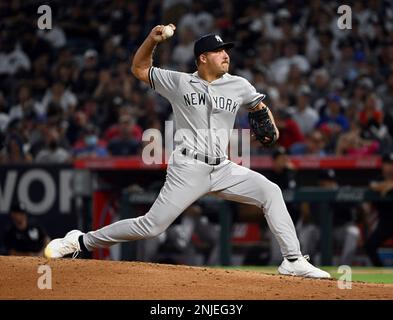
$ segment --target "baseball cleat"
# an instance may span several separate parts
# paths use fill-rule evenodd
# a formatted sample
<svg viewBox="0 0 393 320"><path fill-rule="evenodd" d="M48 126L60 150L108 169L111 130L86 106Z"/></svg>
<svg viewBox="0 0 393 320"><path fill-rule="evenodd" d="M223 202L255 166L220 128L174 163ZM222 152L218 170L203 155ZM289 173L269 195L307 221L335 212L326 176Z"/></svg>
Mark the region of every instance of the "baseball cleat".
<svg viewBox="0 0 393 320"><path fill-rule="evenodd" d="M279 274L286 275L299 276L313 278L331 278L330 274L314 266L308 262L307 256L301 256L296 260L292 262L284 258L284 260L278 269Z"/></svg>
<svg viewBox="0 0 393 320"><path fill-rule="evenodd" d="M82 231L76 230L72 230L66 234L64 238L55 239L49 242L44 251L44 256L47 258L54 259L61 258L67 255L72 254L77 255L81 250L80 245L78 240L79 236L83 235Z"/></svg>

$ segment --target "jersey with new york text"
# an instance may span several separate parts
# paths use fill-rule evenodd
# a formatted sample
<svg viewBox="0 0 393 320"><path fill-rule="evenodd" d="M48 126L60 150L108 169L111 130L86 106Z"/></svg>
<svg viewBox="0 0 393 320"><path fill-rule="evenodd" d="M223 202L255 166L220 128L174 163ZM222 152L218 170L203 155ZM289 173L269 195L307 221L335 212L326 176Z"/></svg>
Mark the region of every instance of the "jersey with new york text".
<svg viewBox="0 0 393 320"><path fill-rule="evenodd" d="M264 94L260 93L244 78L226 73L220 78L209 83L198 76L198 71L192 74L151 67L149 71L149 79L150 87L156 91L170 102L173 108L176 130L175 139L175 145L185 147L199 153L214 157L226 157L228 143L234 124L236 115L240 107L244 106L251 111L265 98Z"/></svg>

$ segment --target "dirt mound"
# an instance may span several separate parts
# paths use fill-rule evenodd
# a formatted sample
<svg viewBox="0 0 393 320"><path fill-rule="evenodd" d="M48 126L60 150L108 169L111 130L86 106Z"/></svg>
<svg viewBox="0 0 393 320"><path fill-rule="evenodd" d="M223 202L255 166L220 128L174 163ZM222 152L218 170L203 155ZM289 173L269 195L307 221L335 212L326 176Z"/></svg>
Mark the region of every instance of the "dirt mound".
<svg viewBox="0 0 393 320"><path fill-rule="evenodd" d="M195 267L155 264L148 263L69 259L49 260L43 258L21 257L0 257L0 299L136 299L140 300L157 299L161 300L174 299L245 299L249 300L278 299L393 299L393 285L359 283L354 281L351 290L343 290L338 288L336 280L320 280L264 274L260 272L227 270ZM45 265L50 266L52 281L52 289L39 289L38 284L43 283L40 277L49 275L47 267L38 267Z"/></svg>

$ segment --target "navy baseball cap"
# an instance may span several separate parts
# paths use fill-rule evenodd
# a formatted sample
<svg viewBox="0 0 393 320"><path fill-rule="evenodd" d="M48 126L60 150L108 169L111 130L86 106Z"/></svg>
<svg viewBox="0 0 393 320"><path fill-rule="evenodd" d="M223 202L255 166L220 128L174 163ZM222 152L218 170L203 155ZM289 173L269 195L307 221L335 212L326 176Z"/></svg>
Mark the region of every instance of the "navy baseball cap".
<svg viewBox="0 0 393 320"><path fill-rule="evenodd" d="M224 42L219 35L213 34L210 34L203 36L196 41L194 45L194 54L195 58L204 53L214 51L221 48L228 49L232 48L235 44L232 42Z"/></svg>

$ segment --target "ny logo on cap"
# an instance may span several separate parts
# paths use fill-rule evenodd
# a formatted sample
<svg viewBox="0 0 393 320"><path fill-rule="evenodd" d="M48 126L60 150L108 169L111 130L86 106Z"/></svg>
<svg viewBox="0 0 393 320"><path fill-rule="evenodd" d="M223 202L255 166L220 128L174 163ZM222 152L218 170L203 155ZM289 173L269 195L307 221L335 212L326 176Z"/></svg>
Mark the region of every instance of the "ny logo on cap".
<svg viewBox="0 0 393 320"><path fill-rule="evenodd" d="M219 42L223 42L223 41L220 36L216 35L215 36L216 40Z"/></svg>

